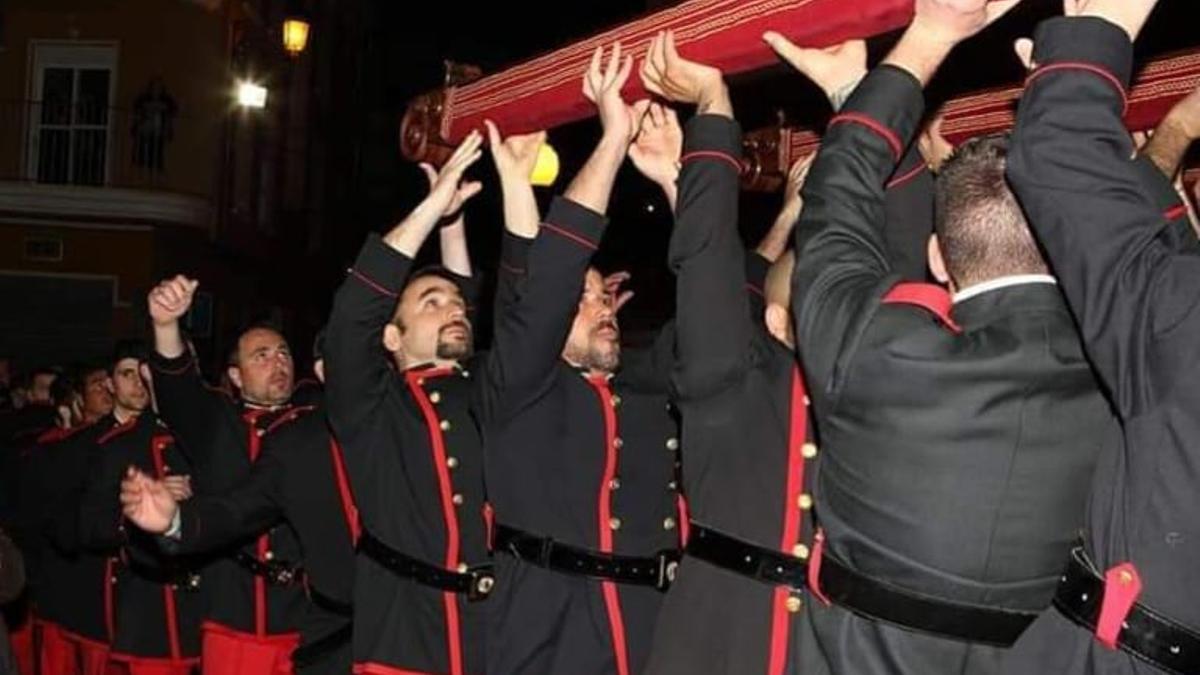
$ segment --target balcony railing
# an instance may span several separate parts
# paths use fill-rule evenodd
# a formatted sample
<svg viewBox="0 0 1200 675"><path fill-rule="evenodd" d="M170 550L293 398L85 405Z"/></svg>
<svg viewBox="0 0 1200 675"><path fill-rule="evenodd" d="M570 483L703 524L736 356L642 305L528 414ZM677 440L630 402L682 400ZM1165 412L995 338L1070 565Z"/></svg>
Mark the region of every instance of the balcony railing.
<svg viewBox="0 0 1200 675"><path fill-rule="evenodd" d="M104 218L133 219L207 226L212 224L219 123L176 116L172 111L145 105L133 109L45 103L37 101L0 101L0 209L42 215L81 215Z"/></svg>
<svg viewBox="0 0 1200 675"><path fill-rule="evenodd" d="M194 193L197 186L186 186L172 180L172 144L181 130L187 130L190 121L149 105L134 110L81 104L68 105L34 101L0 101L0 180L16 180L41 184L168 189Z"/></svg>

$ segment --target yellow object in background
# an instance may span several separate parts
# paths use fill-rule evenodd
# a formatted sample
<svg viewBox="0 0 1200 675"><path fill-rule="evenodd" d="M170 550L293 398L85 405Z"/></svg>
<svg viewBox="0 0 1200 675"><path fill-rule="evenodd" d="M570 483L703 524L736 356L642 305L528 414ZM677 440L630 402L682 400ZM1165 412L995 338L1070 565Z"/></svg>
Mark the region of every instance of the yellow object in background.
<svg viewBox="0 0 1200 675"><path fill-rule="evenodd" d="M539 148L535 165L530 177L532 185L545 187L551 185L556 181L560 168L559 158L554 148L547 143L543 143Z"/></svg>

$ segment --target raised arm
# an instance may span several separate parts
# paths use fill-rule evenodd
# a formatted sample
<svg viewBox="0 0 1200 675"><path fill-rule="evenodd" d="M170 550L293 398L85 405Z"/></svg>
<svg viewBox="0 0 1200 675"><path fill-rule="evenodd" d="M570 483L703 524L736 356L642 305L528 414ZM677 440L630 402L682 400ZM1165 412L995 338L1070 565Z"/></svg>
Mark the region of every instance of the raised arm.
<svg viewBox="0 0 1200 675"><path fill-rule="evenodd" d="M498 321L520 294L527 277L529 250L538 232L540 215L530 178L536 164L539 149L546 141L546 132L510 136L503 139L496 125L489 120L485 120L490 150L500 179L503 202L504 231L502 235L493 315L494 321Z"/></svg>
<svg viewBox="0 0 1200 675"><path fill-rule="evenodd" d="M838 114L832 119L804 188L805 208L794 236L797 254L792 300L797 342L812 388L836 391L835 363L854 342L848 338L871 318L886 290L900 279L890 261L887 234L886 185L913 138L923 112L923 88L952 47L982 29L1016 2L988 2L984 0L917 0L915 18L887 59L860 83ZM783 57L810 75L816 51L776 47Z"/></svg>
<svg viewBox="0 0 1200 675"><path fill-rule="evenodd" d="M276 523L283 517L282 486L286 464L268 441L248 477L227 493L197 496L185 501L172 494L164 482L131 468L126 470L114 503L119 503L119 512L133 525L151 534L168 535L168 540L161 543L173 554L202 553L222 548L259 533Z"/></svg>
<svg viewBox="0 0 1200 675"><path fill-rule="evenodd" d="M191 308L198 282L180 275L159 283L148 295L148 308L153 326L155 349L149 361L153 374L154 398L159 415L182 441L189 460L198 467L207 464L210 458L198 453L214 451L218 446L214 441L220 426L213 421L235 415L232 403L226 394L207 385L204 381L194 355L182 338L179 320Z"/></svg>
<svg viewBox="0 0 1200 675"><path fill-rule="evenodd" d="M502 312L498 307L494 344L487 361L489 394L485 415L492 416L519 406L526 396L546 382L560 356L578 304L586 270L608 224L604 217L614 180L634 131L631 112L619 95L633 65L628 57L622 60L618 44L604 67L601 48L595 53L585 79L584 91L597 106L604 131L598 146L561 198L555 199L530 248L522 289ZM530 214L536 214L528 170L514 156L494 149L504 145L493 142L493 155L503 188L508 231L526 231Z"/></svg>
<svg viewBox="0 0 1200 675"><path fill-rule="evenodd" d="M756 321L762 320L751 315L747 286L745 254L738 232L738 181L741 165L741 131L733 117L732 107L723 77L717 69L683 58L676 49L674 35L669 32L654 36L640 74L648 90L672 101L697 105L697 116L686 124L675 224L669 248L669 264L676 277L676 362L672 376L673 385L680 398L701 398L719 390L746 370Z"/></svg>
<svg viewBox="0 0 1200 675"><path fill-rule="evenodd" d="M381 338L385 327L392 319L394 310L412 267L414 258L436 225L446 214L460 211L464 202L480 191L480 183L462 181L464 173L481 155L482 136L472 132L432 180L430 193L403 221L382 237L369 235L356 261L335 296L327 331L325 348L326 396L330 421L340 437L348 441L362 431L367 420L378 411L394 371L383 349Z"/></svg>
<svg viewBox="0 0 1200 675"><path fill-rule="evenodd" d="M1200 280L1200 257L1178 250L1160 200L1146 184L1146 172L1133 157L1133 144L1122 122L1132 64L1132 42L1155 3L1151 0L1092 1L1083 5L1081 16L1051 19L1037 28L1033 57L1036 64L1021 102L1008 161L1008 177L1054 267L1079 324L1090 355L1124 417L1134 416L1195 364L1189 338L1197 328L1195 284Z"/></svg>

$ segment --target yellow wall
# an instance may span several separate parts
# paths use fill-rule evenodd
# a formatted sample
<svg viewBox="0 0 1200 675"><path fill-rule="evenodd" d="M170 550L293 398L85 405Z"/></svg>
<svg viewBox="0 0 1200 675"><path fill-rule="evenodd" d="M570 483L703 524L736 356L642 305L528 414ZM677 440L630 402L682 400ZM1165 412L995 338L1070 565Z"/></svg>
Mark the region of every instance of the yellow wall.
<svg viewBox="0 0 1200 675"><path fill-rule="evenodd" d="M119 300L123 302L135 302L137 293L144 292L153 282L154 234L150 227L123 229L108 227L64 227L31 225L0 225L0 269L25 271L37 273L63 273L108 276L119 278ZM47 237L59 239L63 242L63 260L59 262L24 260L24 242L27 237Z"/></svg>
<svg viewBox="0 0 1200 675"><path fill-rule="evenodd" d="M32 95L30 41L117 41L118 61L112 106L128 110L152 77L161 76L177 107L174 138L167 147L165 189L214 197L221 150L221 122L230 104L231 85L228 74L223 15L186 0L4 0L3 49L0 53L0 103L29 99ZM11 116L0 115L0 178L11 174L19 157L20 133L13 133ZM111 133L123 137L121 147L128 148L129 125L125 122ZM128 151L112 159L129 163Z"/></svg>

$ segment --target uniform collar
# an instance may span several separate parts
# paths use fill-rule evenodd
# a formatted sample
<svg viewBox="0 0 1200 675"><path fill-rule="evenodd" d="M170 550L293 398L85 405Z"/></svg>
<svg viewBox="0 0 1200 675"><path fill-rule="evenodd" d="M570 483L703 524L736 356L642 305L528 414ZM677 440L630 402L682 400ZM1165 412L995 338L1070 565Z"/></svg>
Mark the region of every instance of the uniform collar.
<svg viewBox="0 0 1200 675"><path fill-rule="evenodd" d="M1012 275L999 277L982 283L976 284L960 290L953 295L952 301L956 304L977 296L996 290L1024 284L1046 284L1057 285L1057 280L1052 276L1044 274L1025 274L1023 275Z"/></svg>

